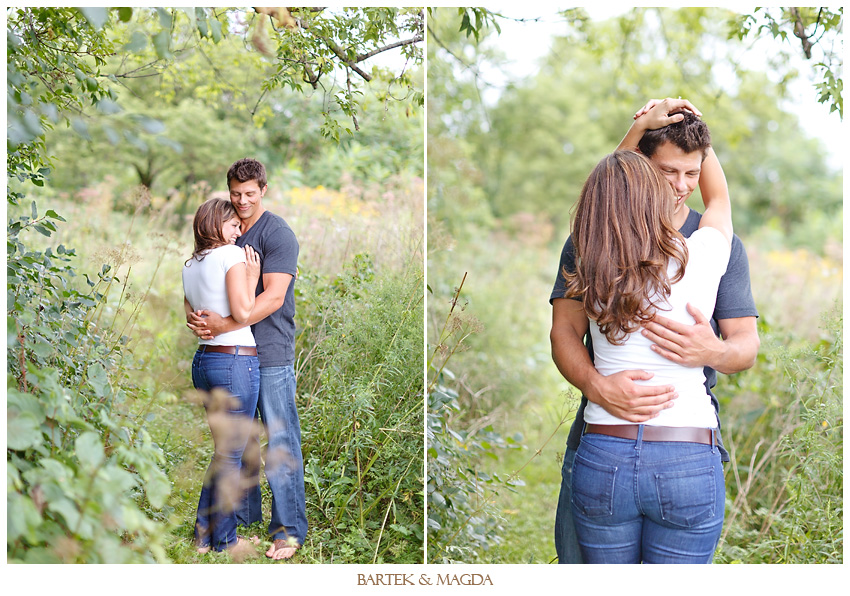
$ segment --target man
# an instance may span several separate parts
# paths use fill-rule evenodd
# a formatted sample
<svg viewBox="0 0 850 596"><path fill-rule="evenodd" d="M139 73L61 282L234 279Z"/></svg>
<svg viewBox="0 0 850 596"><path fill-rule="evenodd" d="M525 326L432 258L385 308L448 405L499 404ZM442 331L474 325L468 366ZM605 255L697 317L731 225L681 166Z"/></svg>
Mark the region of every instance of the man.
<svg viewBox="0 0 850 596"><path fill-rule="evenodd" d="M581 404L569 434L562 470L562 482L555 524L555 540L559 563L582 563L571 512L571 477L574 458L584 427L583 413L588 399L615 416L636 423L645 422L672 405L676 395L672 386L638 385L635 380L651 380L652 374L637 369L602 377L593 366L593 349L588 335L586 343L578 330L586 327L586 315L579 301L564 299L563 268L575 271L573 242L568 238L562 252L558 275L550 299L553 309L553 321L550 335L553 359L562 375L582 392ZM714 313L701 313L689 305L688 309L696 322L693 326L682 325L661 316L645 326L644 335L654 342L653 350L674 362L688 366L704 366L707 389L715 409L719 410L718 400L710 391L716 383L716 371L730 374L748 369L754 364L759 345L756 323L757 313L750 289L748 260L740 239L735 235L727 271L721 280ZM684 204L697 185L702 167L720 167L711 145L708 127L697 117L699 111L686 100L667 99L660 102L653 100L635 115L635 122L617 149L639 150L659 167L675 192L674 226L687 238L699 227L700 214ZM717 433L722 462L730 460Z"/></svg>
<svg viewBox="0 0 850 596"><path fill-rule="evenodd" d="M261 261L261 276L256 292L255 306L247 323L241 324L207 310L187 315L188 326L199 336L208 338L250 324L257 346L260 368L259 414L266 429L269 439L265 470L272 496L271 518L269 530L274 542L265 555L275 560L291 558L304 541L307 530L300 424L295 403L294 346L294 280L296 276L299 246L293 231L282 218L266 210L261 203L267 189L266 170L258 160L242 159L233 164L227 174L230 199L242 221L241 236L237 241L238 246L250 245L259 254ZM249 491L237 513L239 523L246 525L262 519L260 488L256 483ZM246 468L259 470L259 449L255 449L255 461L242 461Z"/></svg>

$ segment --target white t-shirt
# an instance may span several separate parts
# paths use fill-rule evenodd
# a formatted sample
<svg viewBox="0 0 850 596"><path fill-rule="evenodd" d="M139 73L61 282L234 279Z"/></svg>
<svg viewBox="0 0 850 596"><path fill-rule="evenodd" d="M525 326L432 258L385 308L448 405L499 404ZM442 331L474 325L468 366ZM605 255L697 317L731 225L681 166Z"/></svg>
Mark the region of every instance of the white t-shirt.
<svg viewBox="0 0 850 596"><path fill-rule="evenodd" d="M227 292L225 277L228 270L234 265L247 262L244 249L234 245L224 245L211 250L199 261L193 257L184 267L182 273L184 293L194 311L201 310L210 310L227 318L231 313ZM246 326L235 331L223 333L210 340L199 340L199 344L235 346L256 346L250 326Z"/></svg>
<svg viewBox="0 0 850 596"><path fill-rule="evenodd" d="M591 320L589 325L594 351L594 365L601 374L606 376L626 370L642 370L654 373L652 379L635 381L641 385L673 385L678 394L673 406L664 410L657 416L643 424L657 426L717 428L717 416L704 385L705 379L702 367L685 367L660 356L650 349L651 342L638 331L629 334L622 345L612 345L601 332L595 321ZM683 278L671 286L671 293L667 301L659 303L659 314L678 322L693 325L695 321L685 308L689 302L709 318L713 313L720 279L727 269L731 246L721 232L714 228L704 226L686 239L689 257ZM585 422L599 424L632 424L607 412L600 406L589 401L584 414ZM671 261L668 267L668 276L675 275L677 264Z"/></svg>

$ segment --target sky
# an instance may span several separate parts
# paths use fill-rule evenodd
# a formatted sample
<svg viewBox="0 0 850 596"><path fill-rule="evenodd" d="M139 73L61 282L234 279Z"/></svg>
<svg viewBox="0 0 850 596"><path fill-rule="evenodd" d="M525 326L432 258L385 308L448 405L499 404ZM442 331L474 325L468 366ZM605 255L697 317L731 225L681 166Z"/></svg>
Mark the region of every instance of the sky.
<svg viewBox="0 0 850 596"><path fill-rule="evenodd" d="M529 74L529 65L547 54L551 46L552 38L565 30L563 19L556 14L554 7L529 5L518 9L516 4L503 5L487 3L487 8L508 17L499 21L501 29L499 43L511 48L507 54L511 59L506 72L491 70L482 73L484 79L496 88L484 93L484 100L489 103L497 101L499 93L498 88L508 82L509 78L517 78ZM820 139L826 148L830 166L838 169L843 166L846 131L836 112L830 115L828 105L817 103L817 93L810 77L802 76L791 87L791 99L784 106L787 111L797 114L802 128L811 136ZM741 63L754 70L767 70L766 57L776 50L781 42L774 40L768 36L759 40L753 49L743 54ZM602 20L619 15L631 9L631 6L600 4L585 8L592 20ZM791 60L801 73L812 73L812 61L805 60L798 51ZM521 22L516 19L537 19L532 21ZM746 10L751 7L741 6L738 10Z"/></svg>

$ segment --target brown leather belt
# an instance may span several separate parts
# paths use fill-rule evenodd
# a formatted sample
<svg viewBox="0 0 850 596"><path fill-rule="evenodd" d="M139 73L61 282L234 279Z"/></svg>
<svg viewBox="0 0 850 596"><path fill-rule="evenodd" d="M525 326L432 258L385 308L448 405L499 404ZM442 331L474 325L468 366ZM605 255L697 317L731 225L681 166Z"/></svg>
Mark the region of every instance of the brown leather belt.
<svg viewBox="0 0 850 596"><path fill-rule="evenodd" d="M237 354L237 346L202 345L197 349L202 352L210 352L230 354ZM238 346L238 355L243 356L257 356L257 351L255 347Z"/></svg>
<svg viewBox="0 0 850 596"><path fill-rule="evenodd" d="M690 427L668 427L644 425L643 436L643 441L691 442L712 445L713 429ZM585 429L585 434L590 433L599 434L634 440L638 437L638 425L611 425L593 424L587 423Z"/></svg>

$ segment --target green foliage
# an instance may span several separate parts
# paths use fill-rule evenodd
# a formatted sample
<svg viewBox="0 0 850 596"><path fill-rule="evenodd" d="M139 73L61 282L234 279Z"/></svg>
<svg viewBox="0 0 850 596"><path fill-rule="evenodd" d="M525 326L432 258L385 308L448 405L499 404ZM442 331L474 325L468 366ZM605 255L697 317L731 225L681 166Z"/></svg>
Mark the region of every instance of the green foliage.
<svg viewBox="0 0 850 596"><path fill-rule="evenodd" d="M273 59L276 67L275 73L264 82L264 89L289 89L303 91L307 85L315 90L322 86L325 93L324 123L321 128L323 136L339 141L341 133L353 134L352 129L336 118L335 111L350 120L355 130L359 130L358 117L362 92L357 86L359 81L380 83L383 99L396 99L420 106L425 103L421 86L417 89L407 64L417 66L422 63L422 43L424 39L424 13L421 8L351 7L338 9L316 8L286 8L256 9L268 15L257 14L250 24L253 44L260 52ZM405 62L398 73L384 67L374 66L367 73L364 63L372 57L398 47ZM345 84L336 83L339 70L344 75Z"/></svg>
<svg viewBox="0 0 850 596"><path fill-rule="evenodd" d="M435 42L429 46L429 132L434 149L428 155L438 186L429 196L429 214L455 232L469 220L482 221L482 211L504 219L529 213L550 219L558 230L568 230L570 210L589 172L599 159L618 145L636 109L650 97L685 96L702 110L733 194L736 231L746 236L770 220L793 242L823 251L825 235L816 235L807 242L794 232L798 227L811 227L817 212L836 218L842 205L841 174L828 166L822 149L801 130L795 116L781 108L792 72L778 86L771 76L742 68L733 56L745 48L736 40L727 40L729 12L718 9L636 9L607 21L588 21L573 13L566 35L554 38L551 52L528 78L509 82L494 106L482 103L481 96L487 81L479 73L503 67L496 40L481 38L481 43L454 32L459 20L452 10L436 9L428 28ZM688 204L702 209L697 192ZM781 73L788 69L781 64L773 69Z"/></svg>
<svg viewBox="0 0 850 596"><path fill-rule="evenodd" d="M482 470L483 458L499 461L499 450L520 447L521 435L504 438L489 423L480 428L469 414L469 405L461 398L454 374L445 366L453 355L464 347L464 341L482 328L477 321L464 313L465 305L457 307L463 283L456 290L443 327L434 337L433 353L429 361L428 408L426 433L428 449L428 528L429 546L428 559L429 563L475 562L487 551L503 542L506 528L494 502L500 490L510 490L523 483L515 477L497 473L488 474Z"/></svg>
<svg viewBox="0 0 850 596"><path fill-rule="evenodd" d="M816 47L821 55L813 68L822 79L814 84L818 94L817 102L830 104L830 112L837 111L843 120L843 50L835 47L843 45L843 7L838 7L837 12L825 7L794 7L772 8L758 7L750 14L736 15L729 23L729 37L744 39L748 37L757 38L765 34L793 44L799 43L802 55L808 60L813 60L813 51ZM795 36L797 40L793 40L788 36Z"/></svg>
<svg viewBox="0 0 850 596"><path fill-rule="evenodd" d="M722 401L724 427L733 430L728 441L732 459L727 470L727 517L718 560L725 562L764 563L843 563L843 340L843 321L837 308L824 317L823 337L818 343L800 342L785 332L760 324L762 347L757 364L750 370L733 377L736 397Z"/></svg>
<svg viewBox="0 0 850 596"><path fill-rule="evenodd" d="M302 274L297 285L300 322L303 327L296 341L296 351L306 354L296 365L301 395L306 404L301 415L309 516L318 520L313 525L313 539L321 543L332 558L377 563L421 563L424 536L422 450L422 268L412 260L406 272L376 271L367 255L358 254L340 275L330 282L318 275Z"/></svg>
<svg viewBox="0 0 850 596"><path fill-rule="evenodd" d="M7 387L7 503L8 517L7 546L10 560L35 563L74 562L128 563L166 561L162 543L165 528L158 516L170 492L170 482L159 467L164 457L132 410L136 394L120 373L130 357L124 355L128 338L111 332L111 328L97 324L105 307L107 290L114 278L110 266L104 265L93 281L86 275L86 292L73 288L75 252L60 245L56 252L27 250L20 236L31 228L49 237L62 217L50 210L40 219L33 201L32 216L10 221L7 231L7 360L9 368Z"/></svg>

